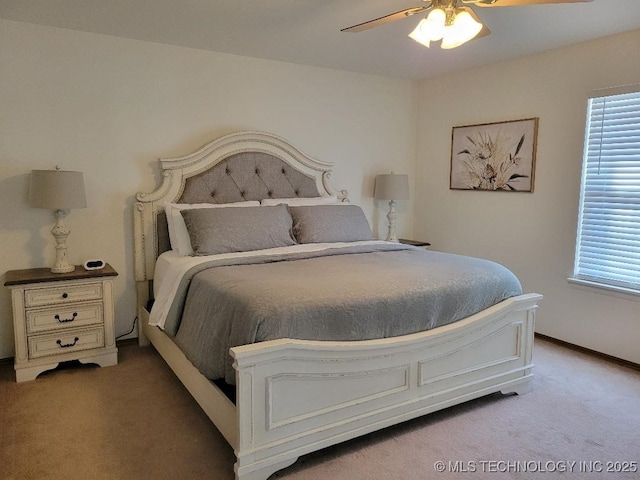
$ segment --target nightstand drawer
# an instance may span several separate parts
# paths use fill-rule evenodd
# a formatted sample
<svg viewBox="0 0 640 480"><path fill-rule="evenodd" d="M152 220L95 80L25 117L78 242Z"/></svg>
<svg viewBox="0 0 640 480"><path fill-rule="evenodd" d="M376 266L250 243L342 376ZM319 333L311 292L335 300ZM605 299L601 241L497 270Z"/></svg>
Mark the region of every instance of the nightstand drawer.
<svg viewBox="0 0 640 480"><path fill-rule="evenodd" d="M103 295L101 283L85 283L81 284L73 284L65 286L34 289L29 289L25 290L25 307L32 307L49 305L54 304L64 304L73 302L93 300L101 300Z"/></svg>
<svg viewBox="0 0 640 480"><path fill-rule="evenodd" d="M84 350L103 347L104 345L104 330L100 327L82 330L62 332L51 334L39 335L28 337L28 342L29 358L35 358Z"/></svg>
<svg viewBox="0 0 640 480"><path fill-rule="evenodd" d="M54 329L59 330L103 323L103 304L100 302L75 305L63 305L42 309L31 310L27 311L27 334L49 331Z"/></svg>

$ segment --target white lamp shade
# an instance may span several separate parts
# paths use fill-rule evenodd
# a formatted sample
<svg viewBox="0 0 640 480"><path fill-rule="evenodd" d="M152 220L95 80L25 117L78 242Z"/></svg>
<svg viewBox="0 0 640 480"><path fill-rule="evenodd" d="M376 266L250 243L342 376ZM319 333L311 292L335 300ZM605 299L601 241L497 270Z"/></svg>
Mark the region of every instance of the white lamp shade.
<svg viewBox="0 0 640 480"><path fill-rule="evenodd" d="M35 170L31 171L29 199L30 205L37 208L46 208L54 210L66 210L86 207L86 198L82 172L73 171L51 170Z"/></svg>
<svg viewBox="0 0 640 480"><path fill-rule="evenodd" d="M398 200L409 200L409 188L408 175L404 174L391 174L385 174L377 175L375 180L374 195L375 199Z"/></svg>

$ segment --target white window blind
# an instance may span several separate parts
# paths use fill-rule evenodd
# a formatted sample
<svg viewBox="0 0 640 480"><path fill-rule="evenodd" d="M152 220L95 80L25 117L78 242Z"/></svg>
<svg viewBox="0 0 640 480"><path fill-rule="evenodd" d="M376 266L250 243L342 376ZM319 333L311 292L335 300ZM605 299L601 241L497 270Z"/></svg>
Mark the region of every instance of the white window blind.
<svg viewBox="0 0 640 480"><path fill-rule="evenodd" d="M589 99L582 183L582 190L574 278L590 282L640 291L640 90L635 92L596 97Z"/></svg>

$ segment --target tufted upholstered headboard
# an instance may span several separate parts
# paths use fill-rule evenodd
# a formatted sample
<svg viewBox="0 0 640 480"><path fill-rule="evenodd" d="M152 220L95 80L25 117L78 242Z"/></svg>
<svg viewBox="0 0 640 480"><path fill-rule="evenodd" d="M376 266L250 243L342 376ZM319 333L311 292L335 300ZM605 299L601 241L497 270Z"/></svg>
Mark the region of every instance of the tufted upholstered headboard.
<svg viewBox="0 0 640 480"><path fill-rule="evenodd" d="M162 183L156 190L147 194L138 192L134 209L134 271L137 282L152 280L156 257L170 248L164 205L166 202L179 203L225 203L272 198L311 197L336 195L343 201L348 201L346 191L335 192L328 184L332 164L317 161L309 157L281 137L261 132L239 132L219 138L205 145L193 153L182 157L161 159Z"/></svg>
<svg viewBox="0 0 640 480"><path fill-rule="evenodd" d="M314 179L297 170L279 158L263 152L244 152L231 155L202 173L184 179L184 188L181 195L175 203L195 204L200 203L228 203L272 198L311 197L321 196ZM170 249L165 213L160 211L156 222L157 234L157 255Z"/></svg>

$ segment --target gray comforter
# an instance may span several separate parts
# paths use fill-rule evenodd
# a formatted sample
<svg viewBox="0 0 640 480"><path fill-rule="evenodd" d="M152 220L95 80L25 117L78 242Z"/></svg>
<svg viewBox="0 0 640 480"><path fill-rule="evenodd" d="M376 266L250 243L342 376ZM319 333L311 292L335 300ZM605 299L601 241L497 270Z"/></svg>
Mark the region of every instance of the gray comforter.
<svg viewBox="0 0 640 480"><path fill-rule="evenodd" d="M240 259L229 265L220 264L185 275L188 293L184 299L176 298L176 304L184 307L175 340L193 364L207 377L213 379L224 378L230 385L236 382L229 349L234 346L282 338L353 341L404 335L430 329L457 321L522 292L518 279L505 267L487 260L428 251L402 245L384 244L276 257Z"/></svg>

